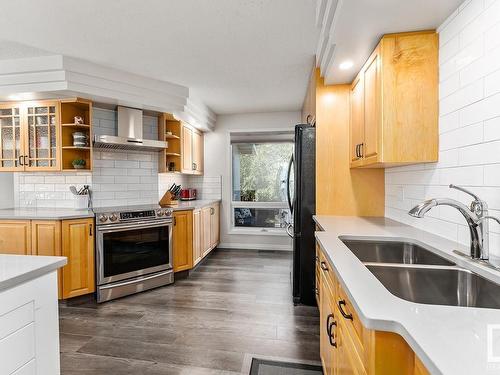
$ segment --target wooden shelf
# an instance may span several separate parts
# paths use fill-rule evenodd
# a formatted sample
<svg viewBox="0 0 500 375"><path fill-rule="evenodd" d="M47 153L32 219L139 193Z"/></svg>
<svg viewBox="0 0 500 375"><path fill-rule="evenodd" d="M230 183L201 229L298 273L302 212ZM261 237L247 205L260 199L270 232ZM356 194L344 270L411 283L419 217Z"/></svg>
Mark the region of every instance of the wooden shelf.
<svg viewBox="0 0 500 375"><path fill-rule="evenodd" d="M62 149L66 149L70 150L68 149L75 150L90 150L90 147L86 147L72 146L63 146Z"/></svg>
<svg viewBox="0 0 500 375"><path fill-rule="evenodd" d="M166 152L165 155L168 156L174 156L179 157L182 155L178 153L168 152Z"/></svg>
<svg viewBox="0 0 500 375"><path fill-rule="evenodd" d="M89 168L83 168L79 169L73 168L66 168L62 169L62 171L67 172L89 172L92 170Z"/></svg>
<svg viewBox="0 0 500 375"><path fill-rule="evenodd" d="M84 124L66 123L65 124L61 124L62 127L69 127L80 128L84 128L89 129L90 127L90 125Z"/></svg>
<svg viewBox="0 0 500 375"><path fill-rule="evenodd" d="M180 137L176 135L172 134L166 134L165 137L165 139L180 139Z"/></svg>

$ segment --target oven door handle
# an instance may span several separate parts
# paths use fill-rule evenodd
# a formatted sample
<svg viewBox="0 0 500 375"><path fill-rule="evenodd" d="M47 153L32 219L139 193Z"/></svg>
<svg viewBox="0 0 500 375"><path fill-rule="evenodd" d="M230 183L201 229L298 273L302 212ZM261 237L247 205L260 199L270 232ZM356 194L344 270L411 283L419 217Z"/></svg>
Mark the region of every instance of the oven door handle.
<svg viewBox="0 0 500 375"><path fill-rule="evenodd" d="M97 230L101 232L122 231L132 229L145 229L166 226L172 226L172 220L168 219L170 220L165 220L160 222L148 223L142 223L114 225L109 225L97 226Z"/></svg>
<svg viewBox="0 0 500 375"><path fill-rule="evenodd" d="M167 270L167 271L139 278L134 278L133 280L129 280L121 282L112 283L107 285L103 285L99 286L99 289L104 290L102 289L107 289L124 286L132 284L135 284L141 281L144 281L152 279L169 274L173 272L172 269Z"/></svg>

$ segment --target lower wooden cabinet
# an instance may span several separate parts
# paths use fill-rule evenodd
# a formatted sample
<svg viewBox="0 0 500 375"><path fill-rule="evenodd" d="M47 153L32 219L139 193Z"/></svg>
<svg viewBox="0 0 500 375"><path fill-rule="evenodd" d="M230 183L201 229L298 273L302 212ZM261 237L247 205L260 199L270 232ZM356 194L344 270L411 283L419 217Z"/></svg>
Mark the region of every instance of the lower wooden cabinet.
<svg viewBox="0 0 500 375"><path fill-rule="evenodd" d="M95 292L95 268L94 245L94 219L76 219L74 220L64 220L62 223L62 255L68 257L68 264L62 268L62 297L65 299L87 294Z"/></svg>
<svg viewBox="0 0 500 375"><path fill-rule="evenodd" d="M64 256L68 258L68 264L58 271L59 292L59 298L65 299L95 292L94 232L94 218L82 218L84 219L64 220L26 220L0 221L0 253L47 256Z"/></svg>
<svg viewBox="0 0 500 375"><path fill-rule="evenodd" d="M403 338L399 335L394 333L371 330L363 326L354 308L338 280L331 266L320 248L318 246L319 270L317 267L315 272L320 272L319 278L320 342L320 354L323 370L325 375L367 374L372 375L402 374L409 375L428 375L429 373Z"/></svg>
<svg viewBox="0 0 500 375"><path fill-rule="evenodd" d="M13 221L0 221L0 253L6 254L29 255L31 254L31 224L30 220L17 220Z"/></svg>
<svg viewBox="0 0 500 375"><path fill-rule="evenodd" d="M190 210L174 211L173 248L173 264L174 272L177 272L191 269L213 250L219 243L219 237L220 225L219 204L217 203L194 210Z"/></svg>
<svg viewBox="0 0 500 375"><path fill-rule="evenodd" d="M173 266L174 272L184 271L193 268L193 255L194 251L193 244L193 213L191 210L187 211L174 211L173 216Z"/></svg>

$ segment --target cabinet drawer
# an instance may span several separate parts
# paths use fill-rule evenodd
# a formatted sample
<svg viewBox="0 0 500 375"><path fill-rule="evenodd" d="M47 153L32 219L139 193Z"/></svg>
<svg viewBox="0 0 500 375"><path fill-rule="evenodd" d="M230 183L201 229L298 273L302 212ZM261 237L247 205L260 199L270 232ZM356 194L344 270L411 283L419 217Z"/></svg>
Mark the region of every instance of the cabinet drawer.
<svg viewBox="0 0 500 375"><path fill-rule="evenodd" d="M14 375L36 375L36 362L34 358L33 360L32 360L23 366L13 373L11 374Z"/></svg>
<svg viewBox="0 0 500 375"><path fill-rule="evenodd" d="M337 289L337 281L333 271L332 267L326 258L323 252L321 250L319 253L319 264L320 272L325 276L325 280L329 285L329 287L332 292L332 297L335 301L337 295L336 291Z"/></svg>
<svg viewBox="0 0 500 375"><path fill-rule="evenodd" d="M11 374L18 369L34 359L35 351L35 328L34 323L31 323L26 326L18 330L1 340L0 341L0 374Z"/></svg>
<svg viewBox="0 0 500 375"><path fill-rule="evenodd" d="M338 327L339 334L338 336L340 341L339 345L340 353L339 363L338 365L340 374L347 374L366 375L367 371L364 364L363 358L357 351L351 335L349 333L346 324L342 321L340 321Z"/></svg>
<svg viewBox="0 0 500 375"><path fill-rule="evenodd" d="M29 324L34 322L34 306L32 301L0 316L0 341L12 334L16 331Z"/></svg>

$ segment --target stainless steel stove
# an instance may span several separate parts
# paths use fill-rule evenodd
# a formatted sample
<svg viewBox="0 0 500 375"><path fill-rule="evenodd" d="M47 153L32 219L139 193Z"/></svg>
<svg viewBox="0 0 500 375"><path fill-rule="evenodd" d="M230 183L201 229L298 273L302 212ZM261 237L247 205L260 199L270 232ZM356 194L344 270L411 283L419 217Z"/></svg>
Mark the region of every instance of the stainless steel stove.
<svg viewBox="0 0 500 375"><path fill-rule="evenodd" d="M96 263L97 285L97 299L99 303L168 284L174 281L172 262L172 208L162 208L156 204L147 206L137 206L98 208L94 209L96 216Z"/></svg>

